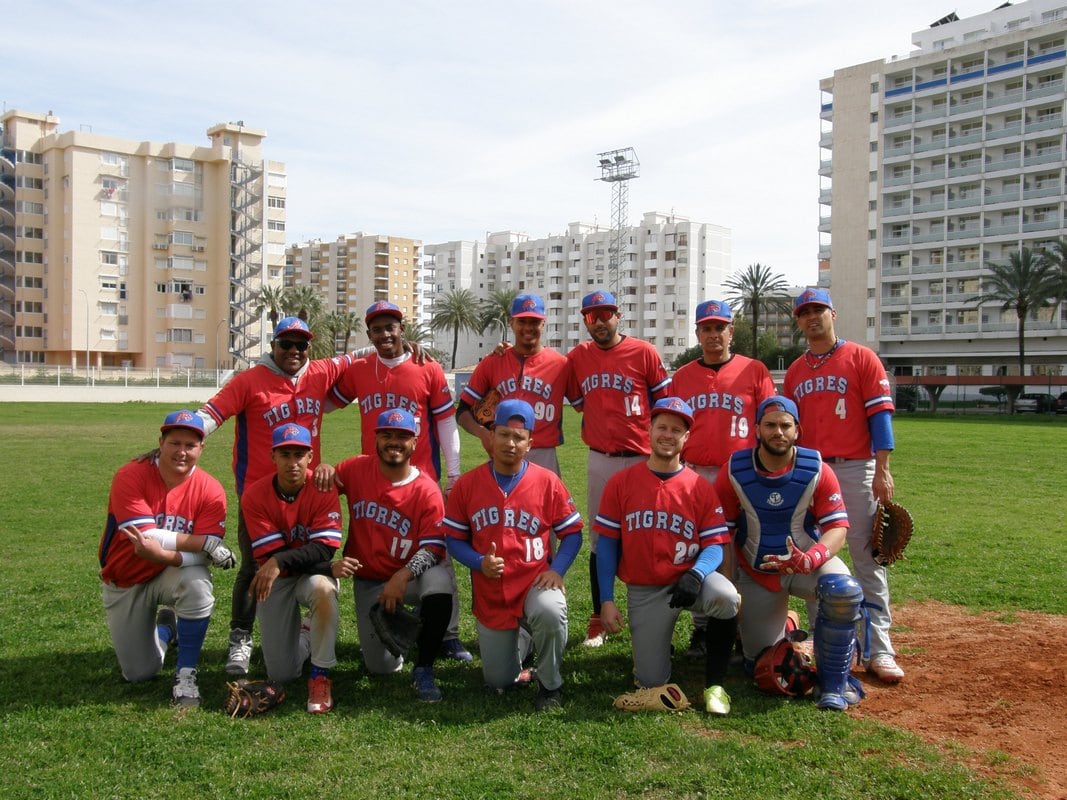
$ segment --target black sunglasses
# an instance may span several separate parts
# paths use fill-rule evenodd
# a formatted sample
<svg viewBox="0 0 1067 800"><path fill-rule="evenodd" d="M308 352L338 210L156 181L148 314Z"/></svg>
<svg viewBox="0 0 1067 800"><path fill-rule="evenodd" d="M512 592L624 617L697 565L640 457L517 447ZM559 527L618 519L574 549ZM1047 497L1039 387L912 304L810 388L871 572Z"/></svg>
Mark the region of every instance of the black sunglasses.
<svg viewBox="0 0 1067 800"><path fill-rule="evenodd" d="M309 346L309 341L305 340L277 340L276 343L283 351L295 348L298 352L305 352Z"/></svg>

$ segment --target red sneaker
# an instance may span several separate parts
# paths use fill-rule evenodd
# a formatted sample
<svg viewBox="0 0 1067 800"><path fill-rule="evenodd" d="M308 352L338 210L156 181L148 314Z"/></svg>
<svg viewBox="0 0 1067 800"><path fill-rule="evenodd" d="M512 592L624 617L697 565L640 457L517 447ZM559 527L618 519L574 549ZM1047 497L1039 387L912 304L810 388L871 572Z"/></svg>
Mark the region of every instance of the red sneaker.
<svg viewBox="0 0 1067 800"><path fill-rule="evenodd" d="M332 683L330 679L324 676L309 679L308 690L307 712L315 714L321 714L329 712L333 708L333 703L331 691Z"/></svg>

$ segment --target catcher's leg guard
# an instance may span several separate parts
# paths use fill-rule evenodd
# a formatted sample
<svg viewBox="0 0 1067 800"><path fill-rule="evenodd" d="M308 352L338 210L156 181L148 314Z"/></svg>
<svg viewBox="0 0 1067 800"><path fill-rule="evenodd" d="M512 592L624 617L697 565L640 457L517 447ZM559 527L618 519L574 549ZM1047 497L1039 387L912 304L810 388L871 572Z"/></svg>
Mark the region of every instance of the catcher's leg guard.
<svg viewBox="0 0 1067 800"><path fill-rule="evenodd" d="M856 622L862 618L863 593L859 583L849 575L834 574L821 577L817 585L818 611L814 628L814 644L819 690L818 707L839 710L847 708L850 699L858 702L858 692L850 683L850 668L856 654Z"/></svg>

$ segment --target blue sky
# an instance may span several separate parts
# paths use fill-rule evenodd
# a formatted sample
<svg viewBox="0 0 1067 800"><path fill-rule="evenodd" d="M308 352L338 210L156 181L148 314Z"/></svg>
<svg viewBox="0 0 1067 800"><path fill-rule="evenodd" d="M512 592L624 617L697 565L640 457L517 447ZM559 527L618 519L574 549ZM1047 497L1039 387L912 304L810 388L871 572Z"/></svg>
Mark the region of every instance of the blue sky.
<svg viewBox="0 0 1067 800"><path fill-rule="evenodd" d="M6 16L3 108L56 113L64 131L90 125L94 132L141 140L206 144L205 130L218 122L239 120L268 132L266 157L286 163L289 177L288 236L294 242L359 230L439 241L482 238L487 231L518 230L535 237L559 233L572 221L610 223L610 186L598 181L597 152L633 146L641 162L642 177L630 183L630 222L654 209L732 228L734 269L759 260L797 283L813 282L817 271L819 80L841 67L909 52L911 34L955 9L962 18L994 9L996 0L939 5L923 0L810 0L635 2L469 2L325 3L122 0L65 2L43 0L31 12Z"/></svg>

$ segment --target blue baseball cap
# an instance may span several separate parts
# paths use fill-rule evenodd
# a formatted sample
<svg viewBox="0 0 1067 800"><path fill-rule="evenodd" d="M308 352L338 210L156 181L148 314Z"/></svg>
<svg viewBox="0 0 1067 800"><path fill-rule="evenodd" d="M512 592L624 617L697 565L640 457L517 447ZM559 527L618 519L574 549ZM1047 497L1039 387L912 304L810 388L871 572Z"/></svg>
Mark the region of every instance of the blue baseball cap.
<svg viewBox="0 0 1067 800"><path fill-rule="evenodd" d="M274 341L285 335L300 335L304 336L309 340L313 339L314 337L309 327L305 321L295 316L289 316L280 320L274 330Z"/></svg>
<svg viewBox="0 0 1067 800"><path fill-rule="evenodd" d="M698 325L706 321L715 320L732 323L732 311L729 305L723 301L715 300L708 300L698 305L696 311L696 324Z"/></svg>
<svg viewBox="0 0 1067 800"><path fill-rule="evenodd" d="M311 449L312 445L310 430L300 425L293 423L288 423L277 427L272 432L272 450L284 446L299 446Z"/></svg>
<svg viewBox="0 0 1067 800"><path fill-rule="evenodd" d="M415 436L416 432L416 423L412 414L404 409L394 409L383 410L378 416L375 431L387 431L394 430L408 432Z"/></svg>
<svg viewBox="0 0 1067 800"><path fill-rule="evenodd" d="M403 320L403 313L401 309L394 304L387 301L378 301L367 308L365 316L365 321L368 325L374 317L381 315L387 315L392 316L399 320Z"/></svg>
<svg viewBox="0 0 1067 800"><path fill-rule="evenodd" d="M597 290L585 296L582 301L581 313L584 314L589 311L601 308L609 308L617 312L618 308L615 296L610 292L603 290Z"/></svg>
<svg viewBox="0 0 1067 800"><path fill-rule="evenodd" d="M202 440L205 435L205 431L203 420L195 413L191 411L182 409L171 413L167 415L160 429L161 433L165 433L172 429L187 429L198 433Z"/></svg>
<svg viewBox="0 0 1067 800"><path fill-rule="evenodd" d="M666 397L655 402L650 412L650 417L653 418L659 414L668 413L678 416L686 421L687 427L691 427L693 423L693 412L691 407L679 397Z"/></svg>
<svg viewBox="0 0 1067 800"><path fill-rule="evenodd" d="M802 307L813 304L822 305L834 310L830 295L826 290L817 288L806 288L796 299L794 309L794 315L798 314Z"/></svg>
<svg viewBox="0 0 1067 800"><path fill-rule="evenodd" d="M538 296L531 294L519 294L514 300L511 307L510 315L512 319L523 318L545 319L545 310L544 301Z"/></svg>
<svg viewBox="0 0 1067 800"><path fill-rule="evenodd" d="M764 414L770 411L783 411L790 414L799 425L799 411L794 401L784 396L772 396L762 401L757 408L756 415L756 423L759 424Z"/></svg>
<svg viewBox="0 0 1067 800"><path fill-rule="evenodd" d="M500 402L497 406L494 419L494 425L507 425L513 419L517 418L521 420L525 429L532 432L534 428L534 414L532 406L528 402L517 399L508 399Z"/></svg>

